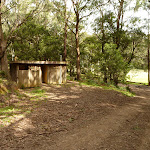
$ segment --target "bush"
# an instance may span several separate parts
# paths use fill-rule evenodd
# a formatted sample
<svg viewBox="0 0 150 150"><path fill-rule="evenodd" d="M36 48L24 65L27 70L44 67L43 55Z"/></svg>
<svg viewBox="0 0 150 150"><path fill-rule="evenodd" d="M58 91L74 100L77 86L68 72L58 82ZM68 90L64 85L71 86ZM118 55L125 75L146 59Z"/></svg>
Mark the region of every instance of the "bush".
<svg viewBox="0 0 150 150"><path fill-rule="evenodd" d="M121 56L121 51L118 49L117 49L115 44L106 44L105 47L105 53L102 53L100 57L100 65L99 63L100 72L103 74L104 78L109 79L111 83L111 80L113 84L117 85L119 80L125 80L126 75L128 71L129 66L128 65L126 61L124 61L124 59L122 55Z"/></svg>
<svg viewBox="0 0 150 150"><path fill-rule="evenodd" d="M0 77L2 78L6 78L7 76L5 72L4 71L0 71Z"/></svg>

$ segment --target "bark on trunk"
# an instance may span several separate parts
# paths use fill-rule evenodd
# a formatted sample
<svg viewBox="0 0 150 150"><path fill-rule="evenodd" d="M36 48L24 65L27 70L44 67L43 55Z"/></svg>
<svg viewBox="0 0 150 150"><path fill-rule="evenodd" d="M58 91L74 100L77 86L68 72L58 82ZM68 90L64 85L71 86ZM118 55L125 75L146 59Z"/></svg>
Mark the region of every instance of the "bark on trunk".
<svg viewBox="0 0 150 150"><path fill-rule="evenodd" d="M102 39L102 53L104 53L105 40L105 36L104 25L104 18L102 10L101 12L102 18L101 25Z"/></svg>
<svg viewBox="0 0 150 150"><path fill-rule="evenodd" d="M118 12L117 25L117 31L116 36L116 40L117 50L119 48L120 44L120 32L119 34L120 30L120 25L121 15L122 17L122 21L123 19L123 8L124 0L121 0Z"/></svg>
<svg viewBox="0 0 150 150"><path fill-rule="evenodd" d="M105 84L106 82L107 84L107 79L108 79L107 77L107 73L105 71L104 76L103 80Z"/></svg>
<svg viewBox="0 0 150 150"><path fill-rule="evenodd" d="M2 40L4 39L1 40L0 38L0 46L1 44L0 49L0 70L5 72L8 77L9 77L8 63L7 57L7 53L6 49L7 45L7 41Z"/></svg>
<svg viewBox="0 0 150 150"><path fill-rule="evenodd" d="M79 42L79 16L78 11L76 15L77 15L76 29L76 45L77 59L77 79L79 82L80 78L80 55Z"/></svg>
<svg viewBox="0 0 150 150"><path fill-rule="evenodd" d="M113 81L115 86L117 86L119 82L118 77L116 74L113 74Z"/></svg>
<svg viewBox="0 0 150 150"><path fill-rule="evenodd" d="M105 52L104 47L106 42L105 41L105 36L104 23L104 18L103 11L101 11L102 18L101 25L102 41L102 53L105 54ZM105 65L104 68L104 76L103 80L106 84L108 79L107 74L107 70ZM106 59L105 62L106 64Z"/></svg>
<svg viewBox="0 0 150 150"><path fill-rule="evenodd" d="M7 46L7 42L4 38L2 27L2 21L1 10L2 4L1 0L0 1L0 70L5 72L8 77L9 75L8 64L7 55L7 51L6 50Z"/></svg>
<svg viewBox="0 0 150 150"><path fill-rule="evenodd" d="M77 80L80 80L80 71L81 73L80 68L80 56L79 41L79 23L80 21L79 14L82 9L80 10L79 11L80 1L76 1L76 4L74 0L72 0L72 2L74 10L76 17L76 30L75 34L76 44L77 60L76 62L77 72Z"/></svg>
<svg viewBox="0 0 150 150"><path fill-rule="evenodd" d="M66 11L67 8L66 3L67 5L67 0L63 0L65 1L65 15L64 13L65 17L64 20L65 18L65 22L64 35L64 48L63 61L66 61L67 53L67 47L66 49L67 43L67 9Z"/></svg>
<svg viewBox="0 0 150 150"><path fill-rule="evenodd" d="M133 40L133 44L132 53L130 59L128 62L129 65L134 57L135 47L135 42Z"/></svg>

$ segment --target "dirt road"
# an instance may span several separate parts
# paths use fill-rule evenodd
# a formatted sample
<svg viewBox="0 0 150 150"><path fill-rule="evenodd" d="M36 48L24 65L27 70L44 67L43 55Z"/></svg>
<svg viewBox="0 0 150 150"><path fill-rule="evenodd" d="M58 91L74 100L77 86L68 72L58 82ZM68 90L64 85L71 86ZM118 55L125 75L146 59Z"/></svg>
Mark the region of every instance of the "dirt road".
<svg viewBox="0 0 150 150"><path fill-rule="evenodd" d="M150 88L145 86L140 86L130 85L130 88L136 93L136 97L128 97L111 90L104 90L100 88L81 86L73 82L63 86L51 86L45 85L41 88L46 91L44 100L38 103L36 107L32 108L32 112L25 117L4 128L0 132L0 149L5 150L9 149L16 150L23 150L21 149L30 150L149 150L150 148ZM22 91L26 94L30 93L29 89ZM30 97L26 97L27 100Z"/></svg>

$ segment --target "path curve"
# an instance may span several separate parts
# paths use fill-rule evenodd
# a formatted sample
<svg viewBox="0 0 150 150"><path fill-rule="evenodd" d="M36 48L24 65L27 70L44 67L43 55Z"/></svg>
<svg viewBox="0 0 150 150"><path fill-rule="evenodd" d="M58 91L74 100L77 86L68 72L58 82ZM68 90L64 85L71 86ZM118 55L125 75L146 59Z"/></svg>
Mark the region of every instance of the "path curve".
<svg viewBox="0 0 150 150"><path fill-rule="evenodd" d="M136 93L136 97L128 97L111 90L104 90L99 88L83 86L73 82L63 86L53 86L43 85L42 89L46 90L44 101L38 103L38 107L33 109L32 113L14 123L0 131L0 149L9 150L57 150L150 150L150 87L144 86L130 85L131 90ZM25 92L30 93L27 89Z"/></svg>

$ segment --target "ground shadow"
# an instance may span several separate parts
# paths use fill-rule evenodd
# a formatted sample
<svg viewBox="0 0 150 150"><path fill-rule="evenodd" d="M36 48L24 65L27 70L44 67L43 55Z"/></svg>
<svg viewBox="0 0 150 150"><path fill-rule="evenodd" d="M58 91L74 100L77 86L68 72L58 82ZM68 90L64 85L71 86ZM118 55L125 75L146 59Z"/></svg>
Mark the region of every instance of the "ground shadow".
<svg viewBox="0 0 150 150"><path fill-rule="evenodd" d="M147 100L147 96L143 95L138 97L128 97L123 95L118 92L113 91L109 90L104 90L100 88L96 88L92 87L82 86L74 82L70 82L62 86L58 85L49 85L43 84L42 88L32 88L19 91L25 96L20 95L21 102L20 100L15 107L13 112L11 108L9 112L6 111L4 114L0 114L2 119L4 118L1 116L6 116L6 118L13 113L24 115L17 119L6 127L1 128L0 133L0 149L54 149L49 147L56 145L55 149L60 149L57 147L57 143L61 138L61 137L73 134L79 130L97 122L103 124L101 120L109 118L114 114L118 115L125 112L120 110L132 110L131 113L129 112L130 117L126 116L126 119L123 118L121 122L118 121L117 130L110 132L107 136L105 140L100 141L99 145L97 145L97 149L111 149L115 148L134 149L138 148L140 144L144 141L145 134L147 134L147 131L150 120L149 113L150 111L148 102L143 100ZM140 88L137 88L138 91L134 88L135 92L140 92L141 92ZM114 124L108 124L106 126L110 127ZM85 145L85 148L90 149L90 148Z"/></svg>

